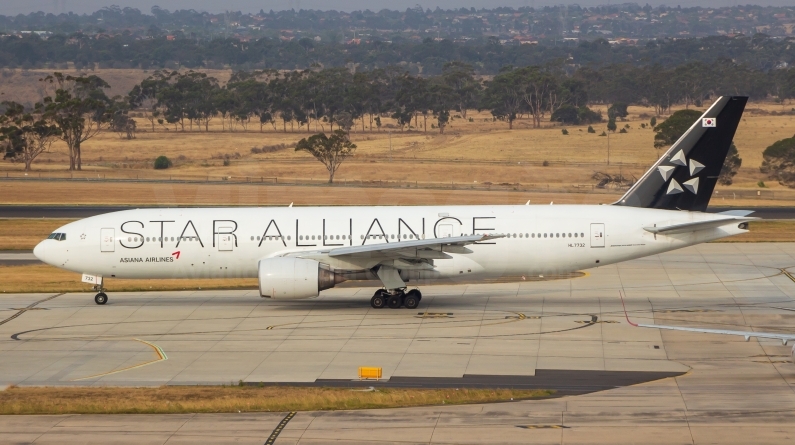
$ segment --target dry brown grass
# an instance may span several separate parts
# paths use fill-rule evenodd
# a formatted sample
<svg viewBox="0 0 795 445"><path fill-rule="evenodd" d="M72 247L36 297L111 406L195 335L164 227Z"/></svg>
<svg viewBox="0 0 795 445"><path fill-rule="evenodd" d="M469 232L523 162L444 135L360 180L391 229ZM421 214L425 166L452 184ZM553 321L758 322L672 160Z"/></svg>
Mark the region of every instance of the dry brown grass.
<svg viewBox="0 0 795 445"><path fill-rule="evenodd" d="M275 186L271 185L219 183L211 184L161 183L109 183L29 181L0 181L0 204L107 205L174 206L178 205L247 206L287 206L292 202L296 205L443 205L466 204L524 204L529 198L530 202L547 204L552 200L560 204L590 203L594 204L614 202L620 197L620 193L589 193L555 194L502 190L428 189L328 186Z"/></svg>
<svg viewBox="0 0 795 445"><path fill-rule="evenodd" d="M268 387L172 387L153 388L21 388L13 387L0 393L0 415L19 414L126 414L137 413L160 414L197 413L272 412L390 408L450 404L488 403L549 397L555 391L545 390L474 389L394 389L388 388L366 391L344 388Z"/></svg>
<svg viewBox="0 0 795 445"><path fill-rule="evenodd" d="M653 130L640 128L640 124L649 120L639 116L654 114L651 108L630 107L630 117L619 126L629 125L629 133L610 135L611 166L606 165L608 138L598 136L605 124L596 125L598 134L586 133L587 126L568 126L569 136L561 135L561 126L547 123L540 129L530 128L529 121L519 120L514 130L508 130L505 122L492 122L487 112L469 113L474 120L454 119L444 136L431 129L426 132L392 130L391 149L388 132L362 132L359 126L352 137L359 147L355 157L344 164L337 174L338 182L384 180L429 183L481 184L485 182L533 184L593 184L591 177L595 170L639 176L662 152L653 149ZM250 125L246 131L222 132L220 118L211 121L211 132L179 132L161 127L153 133L142 119L138 138L132 141L122 140L114 133L106 132L83 144L85 169L93 175L121 176L174 177L274 177L322 181L327 177L325 169L308 155L289 148L266 154L251 154L250 147L293 143L308 134L306 127L287 133L268 127L261 133L258 125ZM755 189L758 181L766 179L759 171L763 150L774 141L791 136L795 125L795 115L774 116L770 113L789 109L772 103L751 103L735 138L744 161L733 187L718 187L723 192L741 189ZM56 145L51 153L42 156L35 169L46 172L63 171L67 160L64 146ZM151 170L153 158L165 154L176 161L176 167L165 171ZM227 154L232 156L230 165L224 167L222 157ZM4 163L1 168L18 170L21 166ZM777 183L766 184L774 190L781 188ZM552 164L547 167L540 166L544 160ZM390 119L384 119L385 124L392 124Z"/></svg>
<svg viewBox="0 0 795 445"><path fill-rule="evenodd" d="M45 264L34 264L30 265L0 265L0 292L7 293L34 292L90 292L92 288L89 284L81 282L80 274L62 270ZM115 278L106 282L113 291L187 290L204 289L256 289L258 280L244 278L240 279L230 278L208 279L169 279L147 280L128 280Z"/></svg>
<svg viewBox="0 0 795 445"><path fill-rule="evenodd" d="M755 221L749 222L749 227L750 231L747 233L722 239L715 242L795 242L795 221L791 220L770 220L768 221Z"/></svg>
<svg viewBox="0 0 795 445"><path fill-rule="evenodd" d="M39 242L59 227L73 221L69 219L0 219L0 250L30 250Z"/></svg>
<svg viewBox="0 0 795 445"><path fill-rule="evenodd" d="M3 74L0 78L0 88L3 92L3 100L11 100L23 103L40 101L43 96L43 83L38 80L56 71L69 75L90 74L97 75L109 83L111 87L106 93L111 97L118 95L125 95L137 84L152 74L153 70L127 69L102 69L78 71L73 69L33 69L29 70L11 69L4 69ZM217 78L222 82L226 82L232 74L231 70L203 70L196 70L201 71Z"/></svg>

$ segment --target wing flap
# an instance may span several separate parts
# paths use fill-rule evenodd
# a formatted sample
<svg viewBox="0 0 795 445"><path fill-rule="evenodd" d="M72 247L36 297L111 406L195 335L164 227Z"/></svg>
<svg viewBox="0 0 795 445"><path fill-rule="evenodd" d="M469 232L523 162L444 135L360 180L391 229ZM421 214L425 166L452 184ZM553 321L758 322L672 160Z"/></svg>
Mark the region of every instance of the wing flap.
<svg viewBox="0 0 795 445"><path fill-rule="evenodd" d="M472 251L463 246L504 237L504 235L466 235L464 236L405 241L357 246L343 247L330 250L327 254L331 257L353 256L370 258L377 257L402 258L424 258L429 256L440 259L451 258L444 252L459 253L471 253Z"/></svg>

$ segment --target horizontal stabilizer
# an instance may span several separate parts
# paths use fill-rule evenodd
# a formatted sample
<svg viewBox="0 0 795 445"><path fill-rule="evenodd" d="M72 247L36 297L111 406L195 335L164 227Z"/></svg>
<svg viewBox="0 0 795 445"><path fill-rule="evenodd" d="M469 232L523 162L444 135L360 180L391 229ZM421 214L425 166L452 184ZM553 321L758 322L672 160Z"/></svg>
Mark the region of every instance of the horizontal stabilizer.
<svg viewBox="0 0 795 445"><path fill-rule="evenodd" d="M728 218L713 220L686 223L663 226L643 227L646 231L657 234L672 234L685 233L719 227L729 224L736 223L741 223L758 219L760 218L748 217L737 217L735 218Z"/></svg>
<svg viewBox="0 0 795 445"><path fill-rule="evenodd" d="M755 212L756 211L750 210L728 210L730 211L726 211L717 213L718 215L722 215L738 217L744 217L749 215Z"/></svg>

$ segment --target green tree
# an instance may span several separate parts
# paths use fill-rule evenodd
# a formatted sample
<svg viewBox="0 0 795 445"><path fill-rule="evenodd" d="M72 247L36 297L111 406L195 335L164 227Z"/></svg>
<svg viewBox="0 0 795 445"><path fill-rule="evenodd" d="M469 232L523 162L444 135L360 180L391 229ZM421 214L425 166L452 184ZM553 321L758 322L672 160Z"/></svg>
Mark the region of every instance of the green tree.
<svg viewBox="0 0 795 445"><path fill-rule="evenodd" d="M580 123L580 119L578 111L574 106L569 104L566 104L562 106L551 115L551 121L555 122L559 122L569 124L576 125Z"/></svg>
<svg viewBox="0 0 795 445"><path fill-rule="evenodd" d="M617 128L617 126L614 118L610 118L608 121L607 126L607 130L613 132L615 132Z"/></svg>
<svg viewBox="0 0 795 445"><path fill-rule="evenodd" d="M732 141L728 153L718 177L718 182L723 185L731 185L733 181L733 178L737 173L742 164L742 160L739 155L736 145Z"/></svg>
<svg viewBox="0 0 795 445"><path fill-rule="evenodd" d="M506 67L490 81L486 83L481 105L482 108L489 109L494 117L508 121L509 129L512 129L513 123L519 113L526 109L526 103L524 99L524 93L525 87L519 74L510 67Z"/></svg>
<svg viewBox="0 0 795 445"><path fill-rule="evenodd" d="M332 133L331 137L327 137L325 133L320 133L300 140L296 146L295 151L305 151L312 155L326 167L329 173L329 184L333 183L334 175L344 160L353 155L357 146L349 140L347 133L341 130L337 130Z"/></svg>
<svg viewBox="0 0 795 445"><path fill-rule="evenodd" d="M172 166L172 162L165 156L160 156L155 159L154 164L154 166L153 164L154 169L167 169L171 167Z"/></svg>
<svg viewBox="0 0 795 445"><path fill-rule="evenodd" d="M468 109L476 108L482 91L482 85L480 81L475 78L473 66L460 61L447 62L443 67L441 78L442 82L450 88L454 97L455 109L460 112L463 118L466 119Z"/></svg>
<svg viewBox="0 0 795 445"><path fill-rule="evenodd" d="M33 112L26 112L23 106L15 102L2 102L7 111L0 118L0 143L5 144L5 153L4 158L23 162L25 166L25 171L30 171L32 162L42 153L47 151L51 145L60 135L60 131L57 126L51 124L42 117L42 105L38 103Z"/></svg>
<svg viewBox="0 0 795 445"><path fill-rule="evenodd" d="M628 115L628 109L627 111L628 105L625 103L613 103L608 109L607 114L608 112L608 117L613 119L618 118L625 119Z"/></svg>
<svg viewBox="0 0 795 445"><path fill-rule="evenodd" d="M779 181L778 182L791 188L795 188L795 136L793 137L780 140L767 147L763 152L763 162L760 168L761 172L767 174L768 178Z"/></svg>
<svg viewBox="0 0 795 445"><path fill-rule="evenodd" d="M95 75L75 77L56 72L41 79L47 85L52 85L56 87L54 95L45 97L43 101L43 118L60 129L59 137L67 144L70 160L70 170L82 170L81 148L83 143L97 135L108 122L109 118L108 113L110 101L103 90L111 88L104 80Z"/></svg>
<svg viewBox="0 0 795 445"><path fill-rule="evenodd" d="M654 147L658 149L663 147L670 146L680 138L698 119L703 114L695 110L679 110L674 113L667 119L658 125L654 127L655 136L654 139Z"/></svg>
<svg viewBox="0 0 795 445"><path fill-rule="evenodd" d="M164 110L159 102L157 98L159 90L166 85L169 74L166 70L160 70L142 81L140 84L136 84L127 96L131 108L136 109L144 113L144 117L150 122L152 132L155 132L155 124L161 117Z"/></svg>

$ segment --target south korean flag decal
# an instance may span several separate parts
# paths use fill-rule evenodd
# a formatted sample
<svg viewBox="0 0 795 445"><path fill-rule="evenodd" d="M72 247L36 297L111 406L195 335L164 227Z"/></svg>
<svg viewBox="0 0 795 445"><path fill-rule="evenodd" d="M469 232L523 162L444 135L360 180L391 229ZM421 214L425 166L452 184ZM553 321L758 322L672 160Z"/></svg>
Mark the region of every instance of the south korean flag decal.
<svg viewBox="0 0 795 445"><path fill-rule="evenodd" d="M716 118L702 118L702 127L709 128L715 128L716 126Z"/></svg>

